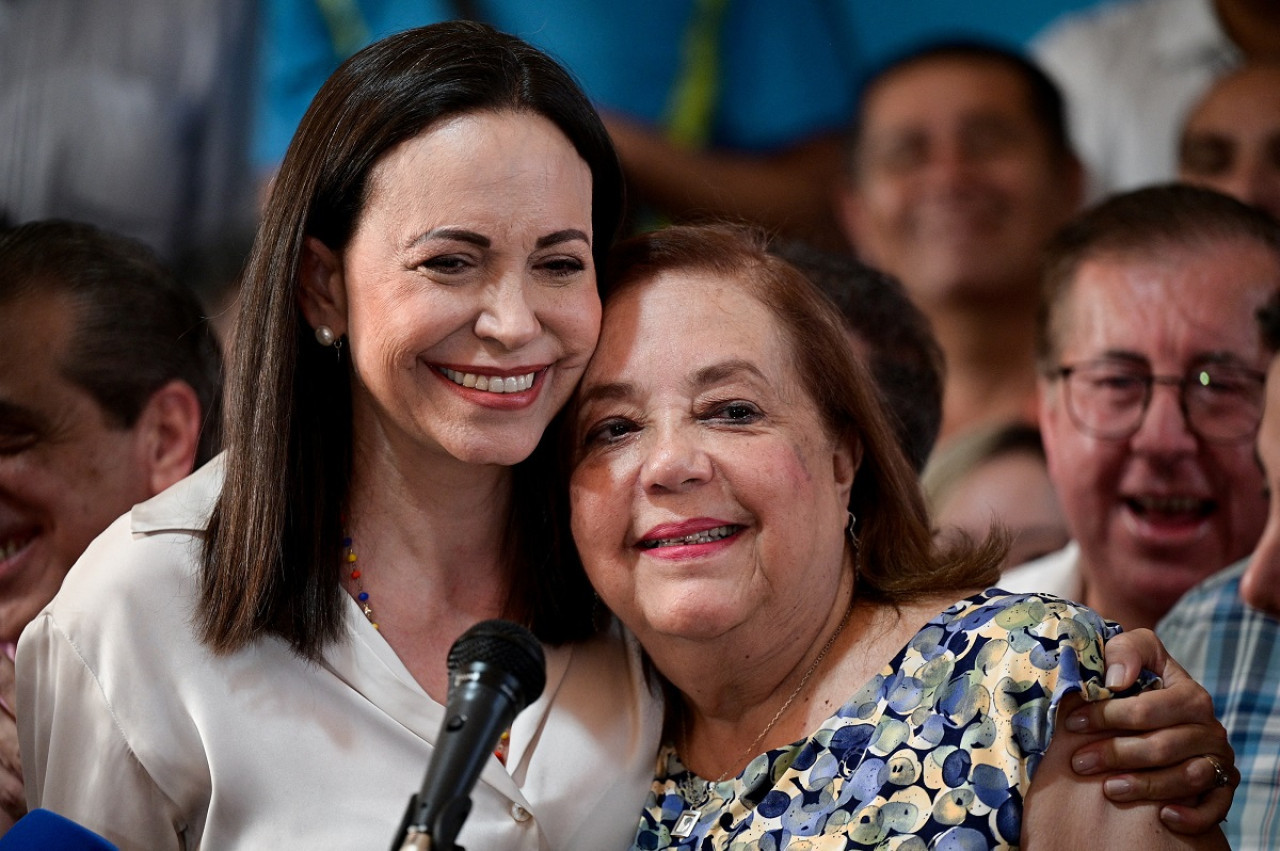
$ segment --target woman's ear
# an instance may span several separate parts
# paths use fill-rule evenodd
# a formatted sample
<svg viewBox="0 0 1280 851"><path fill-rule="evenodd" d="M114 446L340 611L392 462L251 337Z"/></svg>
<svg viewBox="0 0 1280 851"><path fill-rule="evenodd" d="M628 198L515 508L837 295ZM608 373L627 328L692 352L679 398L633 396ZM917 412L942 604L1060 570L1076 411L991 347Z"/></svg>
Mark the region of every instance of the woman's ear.
<svg viewBox="0 0 1280 851"><path fill-rule="evenodd" d="M341 258L326 245L315 237L306 237L300 261L300 284L298 292L299 306L308 323L314 328L324 325L332 329L337 338L347 333L347 320L345 283Z"/></svg>
<svg viewBox="0 0 1280 851"><path fill-rule="evenodd" d="M862 459L862 442L853 438L837 441L834 447L833 458L834 483L837 489L837 496L840 500L840 504L847 505L849 500L854 480Z"/></svg>

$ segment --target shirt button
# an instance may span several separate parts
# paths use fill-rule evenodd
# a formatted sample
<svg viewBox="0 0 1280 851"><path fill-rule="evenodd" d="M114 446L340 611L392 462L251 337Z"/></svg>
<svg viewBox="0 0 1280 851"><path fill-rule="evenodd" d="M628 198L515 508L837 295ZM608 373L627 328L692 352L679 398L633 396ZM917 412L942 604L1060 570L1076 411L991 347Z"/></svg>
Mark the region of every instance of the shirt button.
<svg viewBox="0 0 1280 851"><path fill-rule="evenodd" d="M510 815L517 823L522 823L530 819L531 815L529 811L519 804L512 804L510 808Z"/></svg>

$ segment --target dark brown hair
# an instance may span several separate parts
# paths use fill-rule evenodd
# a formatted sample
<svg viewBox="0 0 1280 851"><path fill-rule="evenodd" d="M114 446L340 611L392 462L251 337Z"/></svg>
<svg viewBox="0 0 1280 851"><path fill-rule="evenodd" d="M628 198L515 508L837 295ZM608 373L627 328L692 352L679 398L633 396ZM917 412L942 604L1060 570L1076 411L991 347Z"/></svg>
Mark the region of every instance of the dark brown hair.
<svg viewBox="0 0 1280 851"><path fill-rule="evenodd" d="M139 241L84 223L53 219L30 222L0 233L0 305L29 295L66 294L73 306L75 325L65 362L58 366L64 376L91 396L110 420L123 428L132 428L155 392L172 380L181 380L193 389L201 407L202 425L195 463L199 467L219 450L221 429L222 375L221 349L194 293L178 281L152 250Z"/></svg>
<svg viewBox="0 0 1280 851"><path fill-rule="evenodd" d="M606 279L608 298L672 271L701 271L736 280L773 313L788 343L801 384L816 405L830 434L862 449L861 461L851 489L849 509L856 516L861 558L858 593L867 598L901 603L927 592L981 587L994 582L1007 544L999 535L976 547L965 540L945 550L937 550L917 477L891 426L871 376L850 350L840 310L796 268L768 250L766 239L757 232L735 225L676 226L627 240L614 249Z"/></svg>
<svg viewBox="0 0 1280 851"><path fill-rule="evenodd" d="M895 432L917 474L924 469L940 431L945 364L944 355L923 312L910 299L900 281L859 261L852 256L827 252L801 243L791 242L773 246L772 250L803 272L840 309L849 331L868 349L867 364L886 405Z"/></svg>
<svg viewBox="0 0 1280 851"><path fill-rule="evenodd" d="M341 633L343 611L339 572L343 513L351 475L352 413L348 362L316 344L297 304L300 257L306 237L316 237L336 253L346 246L364 207L370 170L391 149L445 118L466 113L509 110L543 116L560 128L592 171L593 250L599 262L615 237L622 208L622 173L600 118L567 72L544 54L516 38L472 22L451 22L404 31L371 45L344 62L317 93L287 151L265 212L245 277L235 353L228 386L227 475L204 548L200 615L203 638L215 651L229 652L266 633L281 636L300 654L312 658ZM506 615L525 623L551 644L589 634L591 590L579 573L561 570L561 548L570 548L562 496L548 491L555 470L547 438L532 457L514 468L511 529L504 546L513 588Z"/></svg>
<svg viewBox="0 0 1280 851"><path fill-rule="evenodd" d="M1081 265L1100 258L1148 258L1188 246L1206 247L1225 240L1241 239L1252 240L1273 252L1280 267L1280 225L1267 213L1214 190L1182 184L1171 183L1118 194L1083 212L1060 231L1045 248L1040 303L1037 318L1037 358L1041 372L1047 376L1057 368L1065 305Z"/></svg>

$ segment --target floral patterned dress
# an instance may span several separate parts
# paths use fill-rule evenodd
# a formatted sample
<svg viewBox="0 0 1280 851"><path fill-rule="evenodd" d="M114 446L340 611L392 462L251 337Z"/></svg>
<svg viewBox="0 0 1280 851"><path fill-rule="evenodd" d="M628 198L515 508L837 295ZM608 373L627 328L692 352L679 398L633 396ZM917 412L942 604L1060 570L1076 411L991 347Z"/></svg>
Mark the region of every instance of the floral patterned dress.
<svg viewBox="0 0 1280 851"><path fill-rule="evenodd" d="M1077 691L1090 701L1112 695L1103 685L1103 642L1121 629L1081 605L1046 595L1013 594L992 588L956 603L932 619L881 671L808 738L755 757L738 777L714 784L687 771L670 744L660 751L655 779L634 843L634 849L695 849L713 851L792 849L884 849L891 851L1010 849L1018 847L1023 803L1031 778L1051 738L1057 706L1065 695Z"/></svg>

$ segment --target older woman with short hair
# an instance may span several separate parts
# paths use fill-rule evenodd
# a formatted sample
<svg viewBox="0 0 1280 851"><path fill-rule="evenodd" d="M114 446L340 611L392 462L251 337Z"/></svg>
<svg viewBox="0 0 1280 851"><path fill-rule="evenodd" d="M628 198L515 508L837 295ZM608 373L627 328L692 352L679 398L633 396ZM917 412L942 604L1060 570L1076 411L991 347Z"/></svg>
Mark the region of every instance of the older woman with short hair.
<svg viewBox="0 0 1280 851"><path fill-rule="evenodd" d="M629 242L617 250L601 339L573 404L572 523L583 565L602 599L637 637L673 692L657 774L633 847L726 849L802 847L989 848L1093 844L1101 834L1109 847L1133 847L1140 836L1153 847L1223 847L1219 831L1190 840L1162 828L1156 805L1122 809L1104 800L1099 784L1072 777L1067 758L1080 739L1054 723L1060 711L1107 698L1102 643L1119 629L1078 604L1046 596L1008 594L992 587L1005 546L998 539L937 549L919 488L864 372L845 345L839 315L796 270L769 254L749 233L722 226L672 229Z"/></svg>

